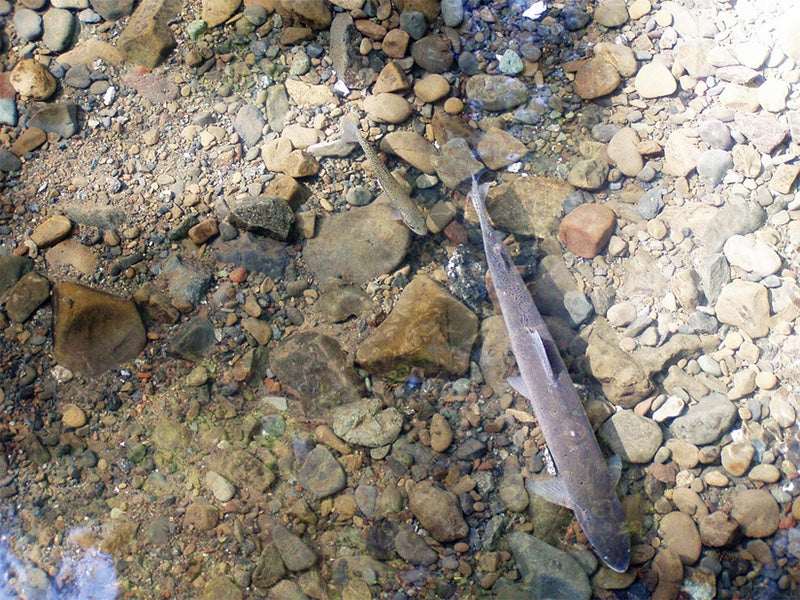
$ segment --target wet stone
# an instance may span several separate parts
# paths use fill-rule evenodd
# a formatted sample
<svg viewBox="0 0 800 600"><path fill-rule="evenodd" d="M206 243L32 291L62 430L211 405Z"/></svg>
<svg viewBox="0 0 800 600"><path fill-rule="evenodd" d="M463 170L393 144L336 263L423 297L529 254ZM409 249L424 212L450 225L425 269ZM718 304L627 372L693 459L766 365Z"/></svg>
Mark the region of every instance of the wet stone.
<svg viewBox="0 0 800 600"><path fill-rule="evenodd" d="M344 471L339 463L327 448L323 446L316 446L308 455L304 463L297 473L298 480L308 492L318 499L333 495L342 490L346 484L346 477Z"/></svg>
<svg viewBox="0 0 800 600"><path fill-rule="evenodd" d="M747 441L743 441L726 445L722 448L721 457L721 461L724 468L733 476L742 476L748 471L755 453L755 449L751 443Z"/></svg>
<svg viewBox="0 0 800 600"><path fill-rule="evenodd" d="M294 572L303 571L312 567L317 561L317 556L311 548L299 537L291 532L279 522L275 520L271 520L269 528L275 548L283 561L287 569Z"/></svg>
<svg viewBox="0 0 800 600"><path fill-rule="evenodd" d="M729 547L738 540L739 534L739 524L730 518L728 514L722 511L716 511L699 519L699 531L702 542L705 546L720 548Z"/></svg>
<svg viewBox="0 0 800 600"><path fill-rule="evenodd" d="M54 353L58 361L71 370L93 375L98 375L137 356L146 343L145 330L135 305L130 301L74 283L62 283L54 287L55 315L54 338Z"/></svg>
<svg viewBox="0 0 800 600"><path fill-rule="evenodd" d="M285 241L288 236L291 226L294 221L294 214L286 200L277 197L265 196L250 196L241 199L232 205L228 218L233 225L247 231L271 237L280 241Z"/></svg>
<svg viewBox="0 0 800 600"><path fill-rule="evenodd" d="M403 421L402 416L396 408L392 407L381 410L381 402L376 399L365 399L338 407L333 410L333 431L341 438L350 443L373 448L390 444L398 437Z"/></svg>
<svg viewBox="0 0 800 600"><path fill-rule="evenodd" d="M590 203L580 205L572 211L562 220L558 234L559 241L577 255L586 258L592 258L600 253L610 238L616 225L616 216L612 210L601 204Z"/></svg>
<svg viewBox="0 0 800 600"><path fill-rule="evenodd" d="M50 284L49 280L35 273L27 273L14 285L8 290L4 298L6 312L11 322L16 323L21 323L25 321L45 302L49 299L50 291Z"/></svg>
<svg viewBox="0 0 800 600"><path fill-rule="evenodd" d="M528 97L528 91L524 84L517 79L504 75L492 75L478 74L469 78L466 87L466 93L468 98L480 104L484 110L493 111L504 111L515 107L526 101Z"/></svg>
<svg viewBox="0 0 800 600"><path fill-rule="evenodd" d="M663 441L663 436L659 425L651 419L641 416L630 410L623 410L616 413L603 423L598 431L598 435L611 449L616 454L626 461L634 463L646 463L650 462Z"/></svg>
<svg viewBox="0 0 800 600"><path fill-rule="evenodd" d="M467 536L468 526L464 518L456 496L451 492L441 489L431 482L426 481L418 484L409 492L408 506L414 515L433 538L442 543L450 542Z"/></svg>
<svg viewBox="0 0 800 600"><path fill-rule="evenodd" d="M717 300L715 307L716 316L719 321L740 328L752 338L758 338L767 335L769 328L770 307L767 288L760 284L736 279L723 287Z"/></svg>
<svg viewBox="0 0 800 600"><path fill-rule="evenodd" d="M745 536L755 538L765 538L770 536L777 530L780 519L780 506L766 489L746 490L736 493L732 498L731 515L741 526L742 531Z"/></svg>
<svg viewBox="0 0 800 600"><path fill-rule="evenodd" d="M394 540L395 547L397 552L404 560L413 565L428 566L434 564L438 560L438 556L437 552L430 548L421 536L414 531L413 527L403 524L400 527Z"/></svg>
<svg viewBox="0 0 800 600"><path fill-rule="evenodd" d="M34 266L34 262L29 258L13 255L0 255L0 295L16 283L21 277L32 270Z"/></svg>
<svg viewBox="0 0 800 600"><path fill-rule="evenodd" d="M714 442L730 429L737 417L736 406L722 394L713 393L700 399L697 404L692 405L685 414L675 419L669 427L672 433L678 438L696 445L706 445Z"/></svg>
<svg viewBox="0 0 800 600"><path fill-rule="evenodd" d="M565 552L547 544L535 536L520 532L514 532L508 536L509 548L513 555L529 597L538 598L551 598L555 600L588 600L591 596L591 588L587 575L575 558Z"/></svg>
<svg viewBox="0 0 800 600"><path fill-rule="evenodd" d="M215 341L214 326L209 320L203 317L196 316L180 326L173 334L168 346L170 352L190 361L198 362L208 354Z"/></svg>
<svg viewBox="0 0 800 600"><path fill-rule="evenodd" d="M78 117L78 108L76 104L67 102L68 103L58 103L46 104L34 110L30 116L27 123L28 127L37 127L48 133L56 133L64 138L68 138L76 134L79 128Z"/></svg>
<svg viewBox="0 0 800 600"><path fill-rule="evenodd" d="M701 539L696 525L692 517L682 512L676 511L663 516L659 528L659 532L664 546L676 552L684 565L692 565L698 560L702 547Z"/></svg>

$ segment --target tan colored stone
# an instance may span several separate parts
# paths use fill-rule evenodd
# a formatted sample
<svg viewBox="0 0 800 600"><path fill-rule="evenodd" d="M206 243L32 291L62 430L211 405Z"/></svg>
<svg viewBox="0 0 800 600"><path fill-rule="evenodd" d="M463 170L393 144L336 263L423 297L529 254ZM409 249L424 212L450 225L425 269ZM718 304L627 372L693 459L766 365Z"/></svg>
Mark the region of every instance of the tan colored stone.
<svg viewBox="0 0 800 600"><path fill-rule="evenodd" d="M620 74L615 66L602 57L595 57L583 63L577 70L573 84L575 92L582 98L587 100L604 96L614 91L621 82Z"/></svg>
<svg viewBox="0 0 800 600"><path fill-rule="evenodd" d="M11 84L17 92L23 99L43 101L51 97L57 88L56 80L46 67L34 59L23 59L17 63L11 72L9 79Z"/></svg>
<svg viewBox="0 0 800 600"><path fill-rule="evenodd" d="M57 215L49 218L35 228L31 235L31 240L40 248L45 248L56 244L68 237L72 229L72 224L66 216L61 215Z"/></svg>

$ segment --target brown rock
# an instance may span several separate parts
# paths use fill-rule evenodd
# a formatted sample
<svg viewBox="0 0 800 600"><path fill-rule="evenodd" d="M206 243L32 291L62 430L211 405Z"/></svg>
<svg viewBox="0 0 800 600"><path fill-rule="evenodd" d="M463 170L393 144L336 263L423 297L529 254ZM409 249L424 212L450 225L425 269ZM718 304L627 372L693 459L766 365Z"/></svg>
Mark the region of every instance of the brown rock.
<svg viewBox="0 0 800 600"><path fill-rule="evenodd" d="M745 536L755 538L763 538L771 536L778 528L780 520L780 508L777 502L765 488L756 490L745 490L738 493L732 498L731 517L741 525L741 529Z"/></svg>
<svg viewBox="0 0 800 600"><path fill-rule="evenodd" d="M477 333L477 317L443 288L425 276L417 276L406 286L390 314L371 336L358 347L356 361L369 372L381 374L406 372L413 366L418 366L430 371L457 374L465 374L469 366L469 355Z"/></svg>
<svg viewBox="0 0 800 600"><path fill-rule="evenodd" d="M660 550L653 561L653 567L658 576L658 585L653 593L652 600L675 600L680 592L682 586L683 574L684 569L680 558L676 552L668 548L665 548Z"/></svg>
<svg viewBox="0 0 800 600"><path fill-rule="evenodd" d="M28 127L20 133L19 137L14 142L11 147L11 151L18 156L34 150L44 144L47 140L47 134L40 127Z"/></svg>
<svg viewBox="0 0 800 600"><path fill-rule="evenodd" d="M396 61L391 61L380 72L373 88L373 94L397 92L410 89L411 85L405 73Z"/></svg>
<svg viewBox="0 0 800 600"><path fill-rule="evenodd" d="M457 497L454 493L438 488L433 482L425 481L415 486L409 494L409 507L414 515L433 538L442 543L450 542L465 537L469 530L459 506Z"/></svg>
<svg viewBox="0 0 800 600"><path fill-rule="evenodd" d="M427 174L435 174L433 160L438 154L436 148L422 136L412 131L393 131L381 139L379 146L381 152L395 154L414 167Z"/></svg>
<svg viewBox="0 0 800 600"><path fill-rule="evenodd" d="M581 64L576 73L573 85L575 92L582 98L587 100L604 96L614 91L621 82L620 74L615 66L602 57L595 57Z"/></svg>
<svg viewBox="0 0 800 600"><path fill-rule="evenodd" d="M561 243L578 256L585 258L592 258L600 253L613 233L616 223L616 217L613 211L604 205L592 203L579 205L563 219L559 228L558 238Z"/></svg>
<svg viewBox="0 0 800 600"><path fill-rule="evenodd" d="M545 238L555 234L558 228L558 218L562 212L562 201L576 189L561 179L542 177L521 177L512 181L490 189L487 201L487 208L496 227L520 235L533 236Z"/></svg>
<svg viewBox="0 0 800 600"><path fill-rule="evenodd" d="M517 161L528 153L528 149L524 144L509 133L496 127L492 127L486 131L478 144L477 149L478 154L486 166L492 170L497 170Z"/></svg>
<svg viewBox="0 0 800 600"><path fill-rule="evenodd" d="M188 232L188 236L196 245L202 245L212 238L217 235L219 231L216 219L207 219L191 228Z"/></svg>
<svg viewBox="0 0 800 600"><path fill-rule="evenodd" d="M217 524L219 517L219 512L216 507L206 503L197 501L191 504L187 507L184 515L183 522L184 527L193 527L198 530L205 531L213 529Z"/></svg>
<svg viewBox="0 0 800 600"><path fill-rule="evenodd" d="M698 560L702 547L700 536L692 517L679 511L665 514L659 526L659 533L662 539L663 546L675 551L684 565L692 565Z"/></svg>
<svg viewBox="0 0 800 600"><path fill-rule="evenodd" d="M140 316L134 304L127 300L74 283L61 283L54 287L55 320L54 329L54 353L57 360L69 369L91 375L98 375L122 363L134 359L144 347L146 341L145 330Z"/></svg>
<svg viewBox="0 0 800 600"><path fill-rule="evenodd" d="M282 163L282 170L284 174L297 178L313 176L319 173L320 166L317 160L305 150L292 150L286 157Z"/></svg>
<svg viewBox="0 0 800 600"><path fill-rule="evenodd" d="M410 38L409 34L400 28L389 30L384 38L382 44L382 48L385 54L391 58L403 58L406 54Z"/></svg>
<svg viewBox="0 0 800 600"><path fill-rule="evenodd" d="M176 3L165 0L158 0L154 2L144 2L139 5L129 20L128 24L120 34L117 46L124 58L131 63L152 69L161 64L175 47L176 43L173 37L168 23L175 15Z"/></svg>
<svg viewBox="0 0 800 600"><path fill-rule="evenodd" d="M739 538L739 524L731 519L727 514L721 511L717 511L702 517L699 521L699 529L702 542L706 546L721 548L728 547L737 542Z"/></svg>
<svg viewBox="0 0 800 600"><path fill-rule="evenodd" d="M50 288L50 281L35 272L30 272L21 277L19 281L8 290L4 296L6 312L11 322L18 323L24 322L49 298Z"/></svg>
<svg viewBox="0 0 800 600"><path fill-rule="evenodd" d="M45 248L54 245L63 240L69 235L72 229L72 224L66 216L61 215L57 215L49 218L35 228L31 236L31 240L41 248Z"/></svg>
<svg viewBox="0 0 800 600"><path fill-rule="evenodd" d="M11 84L20 96L24 99L29 99L42 101L52 96L57 87L56 80L46 67L34 59L23 59L16 64L9 77Z"/></svg>
<svg viewBox="0 0 800 600"><path fill-rule="evenodd" d="M92 275L97 267L97 258L90 249L82 244L77 239L69 238L48 249L45 255L45 259L49 268L70 266L85 275Z"/></svg>

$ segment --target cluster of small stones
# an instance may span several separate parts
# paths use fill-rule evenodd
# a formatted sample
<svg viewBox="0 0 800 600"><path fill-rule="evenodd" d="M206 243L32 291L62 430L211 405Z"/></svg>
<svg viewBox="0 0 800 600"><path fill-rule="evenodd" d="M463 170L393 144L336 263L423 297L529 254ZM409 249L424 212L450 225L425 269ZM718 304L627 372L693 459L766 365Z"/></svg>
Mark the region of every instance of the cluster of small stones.
<svg viewBox="0 0 800 600"><path fill-rule="evenodd" d="M444 1L205 0L201 2L74 0L0 2L0 15L9 40L0 71L1 342L0 498L17 503L30 540L11 539L22 557L53 572L69 545L63 528L92 523L83 541L115 556L124 594L183 597L370 597L403 590L436 598L484 593L581 598L627 589L628 597L728 597L796 593L800 576L800 486L792 486L800 453L793 388L800 291L796 282L800 121L798 18L788 7L761 12L753 0L688 7L678 1L611 0L555 6L528 18L523 6ZM530 285L562 348L585 359L587 408L602 443L625 460L621 489L633 539L632 568L620 575L602 567L564 511L528 494L524 480L545 470L544 444L526 402L507 391L508 343L500 316L485 317L481 274L460 253L479 238L463 192L473 174L486 169L498 181L487 198L492 219L521 263L532 257L535 237L542 255ZM395 170L425 213L429 236L413 237L378 199L371 165L353 159L353 145L337 141L339 119L347 112L359 114L367 136L406 167Z"/></svg>

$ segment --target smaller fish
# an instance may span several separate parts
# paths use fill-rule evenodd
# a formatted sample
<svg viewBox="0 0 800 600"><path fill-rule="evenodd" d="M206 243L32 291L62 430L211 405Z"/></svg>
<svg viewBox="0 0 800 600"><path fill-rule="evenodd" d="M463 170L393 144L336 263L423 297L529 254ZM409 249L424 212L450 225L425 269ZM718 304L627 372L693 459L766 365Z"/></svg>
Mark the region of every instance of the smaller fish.
<svg viewBox="0 0 800 600"><path fill-rule="evenodd" d="M400 217L407 227L417 235L425 235L428 231L425 222L425 218L408 194L380 160L374 147L365 139L353 117L346 115L340 121L341 139L347 143L358 143L364 152L383 189L389 198L393 208L399 213Z"/></svg>

